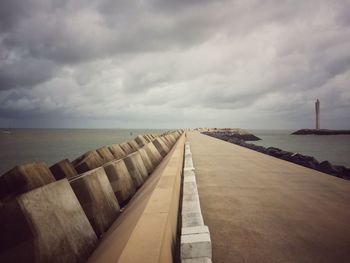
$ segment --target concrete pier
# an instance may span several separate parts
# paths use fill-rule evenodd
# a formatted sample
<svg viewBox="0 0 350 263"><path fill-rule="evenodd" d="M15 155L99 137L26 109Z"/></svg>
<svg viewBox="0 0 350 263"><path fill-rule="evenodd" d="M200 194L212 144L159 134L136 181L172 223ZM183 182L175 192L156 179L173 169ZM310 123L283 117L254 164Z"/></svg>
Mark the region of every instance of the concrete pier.
<svg viewBox="0 0 350 263"><path fill-rule="evenodd" d="M350 182L266 155L195 132L188 132L188 138L191 144L192 157L195 168L197 184L204 222L209 227L211 235L213 252L212 257L213 262L328 262L350 262L350 245Z"/></svg>

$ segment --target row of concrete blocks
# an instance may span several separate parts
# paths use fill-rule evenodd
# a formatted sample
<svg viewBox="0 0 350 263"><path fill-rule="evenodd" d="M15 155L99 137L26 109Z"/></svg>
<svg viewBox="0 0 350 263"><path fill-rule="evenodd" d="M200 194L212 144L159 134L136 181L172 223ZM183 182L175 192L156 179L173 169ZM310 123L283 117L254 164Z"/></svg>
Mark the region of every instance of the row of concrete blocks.
<svg viewBox="0 0 350 263"><path fill-rule="evenodd" d="M189 142L185 143L185 156L183 174L183 187L182 210L181 247L180 245L181 263L207 263L211 262L212 252L211 242L209 230L207 226L204 223L201 211L195 175L195 169L193 164L192 155Z"/></svg>
<svg viewBox="0 0 350 263"><path fill-rule="evenodd" d="M20 182L19 186L26 186L18 191L11 191L11 198L8 196L0 201L0 262L85 262L97 245L97 241L116 219L120 213L120 204L125 204L134 194L177 141L182 132L178 131L161 136L146 144L135 152L121 159L111 161L96 169L74 176L56 181L48 167L43 163L38 162L31 165L25 165L19 166L12 172L13 178L7 175L6 179L10 186L16 185ZM44 184L38 188L36 182ZM69 162L63 167L70 167Z"/></svg>
<svg viewBox="0 0 350 263"><path fill-rule="evenodd" d="M85 153L71 162L67 158L53 165L48 169L47 165L43 162L35 162L27 164L18 165L1 176L0 177L0 200L10 199L17 195L58 180L65 178L71 179L91 170L101 167L105 164L112 161L122 159L137 151L144 155L142 148L151 142L157 145L158 149L163 151L164 141L168 143L169 139L164 137L157 138L157 137L151 134L149 135L139 135L133 140L119 145L115 144L109 147L105 146L98 149L89 151Z"/></svg>

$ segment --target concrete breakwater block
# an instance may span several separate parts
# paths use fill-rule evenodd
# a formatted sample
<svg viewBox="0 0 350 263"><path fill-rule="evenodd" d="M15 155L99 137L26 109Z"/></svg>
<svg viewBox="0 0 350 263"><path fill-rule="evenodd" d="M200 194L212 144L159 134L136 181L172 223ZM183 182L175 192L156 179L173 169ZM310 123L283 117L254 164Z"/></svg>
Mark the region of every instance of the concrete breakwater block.
<svg viewBox="0 0 350 263"><path fill-rule="evenodd" d="M132 198L136 191L132 178L123 160L115 160L117 161L112 161L108 163L103 166L114 193L120 205L122 205Z"/></svg>
<svg viewBox="0 0 350 263"><path fill-rule="evenodd" d="M161 161L163 157L161 155L153 143L148 143L147 145L142 148L145 149L154 167L156 167Z"/></svg>
<svg viewBox="0 0 350 263"><path fill-rule="evenodd" d="M165 157L169 151L170 150L168 146L164 143L164 141L159 138L156 139L152 142L162 157Z"/></svg>
<svg viewBox="0 0 350 263"><path fill-rule="evenodd" d="M166 139L172 143L172 145L175 144L176 140L177 140L174 135L175 134L169 134L165 136Z"/></svg>
<svg viewBox="0 0 350 263"><path fill-rule="evenodd" d="M78 173L83 173L101 166L104 164L104 161L98 153L94 150L93 150L85 153L81 156L72 161L72 164Z"/></svg>
<svg viewBox="0 0 350 263"><path fill-rule="evenodd" d="M119 159L123 158L127 155L123 149L121 148L119 144L114 144L110 146L109 145L109 149L112 153L115 158L115 159Z"/></svg>
<svg viewBox="0 0 350 263"><path fill-rule="evenodd" d="M104 163L111 161L115 159L113 155L109 149L109 148L105 146L103 147L102 147L98 149L96 149L97 152L103 160Z"/></svg>
<svg viewBox="0 0 350 263"><path fill-rule="evenodd" d="M41 186L51 183L55 181L55 179L50 170L44 162L37 161L31 163L19 165L16 166L4 174L0 178L0 199L9 198L16 195L27 192Z"/></svg>
<svg viewBox="0 0 350 263"><path fill-rule="evenodd" d="M143 162L147 170L148 174L151 174L155 167L154 166L145 149L143 148L141 148L137 151L139 152Z"/></svg>
<svg viewBox="0 0 350 263"><path fill-rule="evenodd" d="M212 256L211 240L210 237L209 232L205 232L207 233L199 233L184 235L181 236L181 259L198 258L204 257L211 258Z"/></svg>
<svg viewBox="0 0 350 263"><path fill-rule="evenodd" d="M50 167L50 170L55 178L58 180L66 178L72 178L78 175L77 172L74 167L67 158L55 164Z"/></svg>
<svg viewBox="0 0 350 263"><path fill-rule="evenodd" d="M117 200L111 186L104 169L101 167L82 174L70 181L71 186L95 232L98 237L102 235L110 226L118 216L120 213L120 208Z"/></svg>
<svg viewBox="0 0 350 263"><path fill-rule="evenodd" d="M97 238L67 179L63 179L56 182L51 183L18 196L8 203L0 207L0 262L32 263L57 262L75 263L85 262L96 246L97 242Z"/></svg>
<svg viewBox="0 0 350 263"><path fill-rule="evenodd" d="M152 135L150 134L145 134L147 135L143 135L143 136L147 142L148 143L152 141L154 139Z"/></svg>
<svg viewBox="0 0 350 263"><path fill-rule="evenodd" d="M149 141L149 139L147 139L147 137L143 135L138 135L135 139L135 140L138 144L141 148L142 147L146 145Z"/></svg>
<svg viewBox="0 0 350 263"><path fill-rule="evenodd" d="M141 186L147 178L148 176L147 170L143 163L141 156L139 152L135 152L135 153L130 154L126 157L123 159L128 170L133 180L135 187L137 188L141 187Z"/></svg>
<svg viewBox="0 0 350 263"><path fill-rule="evenodd" d="M171 147L172 149L173 144L168 140L167 135L161 137L160 138L168 148L170 152Z"/></svg>
<svg viewBox="0 0 350 263"><path fill-rule="evenodd" d="M128 141L128 143L132 149L134 153L136 151L140 148L140 147L138 143L134 140L130 140L132 141Z"/></svg>
<svg viewBox="0 0 350 263"><path fill-rule="evenodd" d="M131 147L127 142L123 142L125 143L121 143L120 146L126 154L127 155L133 152L134 151Z"/></svg>

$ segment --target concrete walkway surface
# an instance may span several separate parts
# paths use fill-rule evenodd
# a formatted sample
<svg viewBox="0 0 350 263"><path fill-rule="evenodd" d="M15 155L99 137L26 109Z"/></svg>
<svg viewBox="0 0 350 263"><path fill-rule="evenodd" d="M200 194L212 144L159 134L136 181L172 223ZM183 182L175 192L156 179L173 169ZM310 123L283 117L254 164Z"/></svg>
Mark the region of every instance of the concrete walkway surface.
<svg viewBox="0 0 350 263"><path fill-rule="evenodd" d="M191 145L201 206L205 224L210 228L213 250L213 262L311 262L350 262L350 181L341 179L226 142L195 132L188 132L187 136Z"/></svg>

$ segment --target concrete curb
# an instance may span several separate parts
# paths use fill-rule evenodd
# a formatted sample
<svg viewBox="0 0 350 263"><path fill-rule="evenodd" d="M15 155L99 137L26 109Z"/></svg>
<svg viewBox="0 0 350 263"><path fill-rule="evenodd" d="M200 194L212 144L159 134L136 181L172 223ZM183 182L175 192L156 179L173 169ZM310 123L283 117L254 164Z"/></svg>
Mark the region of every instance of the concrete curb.
<svg viewBox="0 0 350 263"><path fill-rule="evenodd" d="M211 262L212 252L211 240L209 230L207 226L204 223L201 211L199 198L194 170L195 170L192 159L192 155L189 142L185 142L184 162L183 175L183 187L182 210L182 217L181 240L180 250L181 260L182 263L188 263Z"/></svg>

